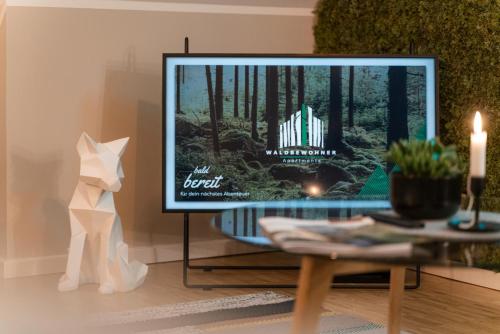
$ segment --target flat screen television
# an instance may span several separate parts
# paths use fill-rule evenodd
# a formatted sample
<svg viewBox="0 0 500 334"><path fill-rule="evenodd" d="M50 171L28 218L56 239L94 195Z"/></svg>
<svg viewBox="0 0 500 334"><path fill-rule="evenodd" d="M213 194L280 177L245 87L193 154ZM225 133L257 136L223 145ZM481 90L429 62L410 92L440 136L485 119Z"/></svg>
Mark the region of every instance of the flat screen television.
<svg viewBox="0 0 500 334"><path fill-rule="evenodd" d="M389 173L395 167L385 161L385 153L392 142L407 138L429 139L437 134L437 59L432 56L383 56L178 54L163 54L163 211L214 211L263 202L279 205L291 200L314 200L318 207L389 207Z"/></svg>

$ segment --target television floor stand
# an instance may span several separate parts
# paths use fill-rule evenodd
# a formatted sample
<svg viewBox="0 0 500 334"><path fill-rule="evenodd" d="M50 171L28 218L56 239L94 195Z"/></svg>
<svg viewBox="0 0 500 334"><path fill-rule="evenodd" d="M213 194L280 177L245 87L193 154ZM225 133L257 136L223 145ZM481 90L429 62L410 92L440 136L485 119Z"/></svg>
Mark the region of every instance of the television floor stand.
<svg viewBox="0 0 500 334"><path fill-rule="evenodd" d="M202 283L192 284L189 281L189 272L192 270L200 270L207 273L216 270L299 270L300 266L287 266L251 265L192 265L190 262L190 229L189 213L184 213L183 244L183 285L187 288L191 288L207 290L218 288L296 288L297 284L206 284ZM352 283L341 281L343 282L332 281L332 288L356 288L389 289L389 281L383 282L374 279L373 282ZM405 289L416 289L420 287L421 279L421 271L420 266L415 266L415 283L405 285Z"/></svg>

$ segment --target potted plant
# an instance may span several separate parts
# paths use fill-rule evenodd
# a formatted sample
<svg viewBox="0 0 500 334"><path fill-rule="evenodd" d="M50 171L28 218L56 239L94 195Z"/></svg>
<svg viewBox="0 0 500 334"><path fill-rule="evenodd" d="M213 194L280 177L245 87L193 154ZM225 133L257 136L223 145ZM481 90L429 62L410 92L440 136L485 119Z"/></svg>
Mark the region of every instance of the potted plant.
<svg viewBox="0 0 500 334"><path fill-rule="evenodd" d="M391 203L394 210L402 216L414 219L442 219L450 217L458 211L461 199L462 181L462 169L454 146L445 146L437 139L429 141L413 140L403 140L393 144L387 155L387 161L396 164L391 175Z"/></svg>

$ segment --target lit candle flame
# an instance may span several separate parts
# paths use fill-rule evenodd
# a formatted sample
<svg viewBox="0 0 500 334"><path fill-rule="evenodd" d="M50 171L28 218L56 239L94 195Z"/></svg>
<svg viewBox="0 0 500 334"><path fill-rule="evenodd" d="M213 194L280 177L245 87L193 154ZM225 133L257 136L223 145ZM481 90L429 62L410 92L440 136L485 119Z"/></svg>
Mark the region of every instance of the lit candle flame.
<svg viewBox="0 0 500 334"><path fill-rule="evenodd" d="M473 124L474 133L478 133L477 134L482 132L482 120L481 115L479 111L476 111L474 119L474 126Z"/></svg>

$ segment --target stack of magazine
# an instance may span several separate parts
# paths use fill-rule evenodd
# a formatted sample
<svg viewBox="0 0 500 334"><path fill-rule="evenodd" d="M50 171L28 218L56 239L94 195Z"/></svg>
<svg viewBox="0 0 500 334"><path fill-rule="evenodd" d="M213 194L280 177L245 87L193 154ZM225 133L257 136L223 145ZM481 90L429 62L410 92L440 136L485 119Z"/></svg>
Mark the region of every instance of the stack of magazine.
<svg viewBox="0 0 500 334"><path fill-rule="evenodd" d="M405 233L403 229L375 222L372 218L360 216L341 221L321 220L309 220L281 217L263 217L259 221L265 235L269 237L276 246L288 252L303 254L322 255L328 256L334 259L376 259L389 261L399 259L425 259L429 260L435 258L439 253L439 245L431 239L421 236L417 236Z"/></svg>

